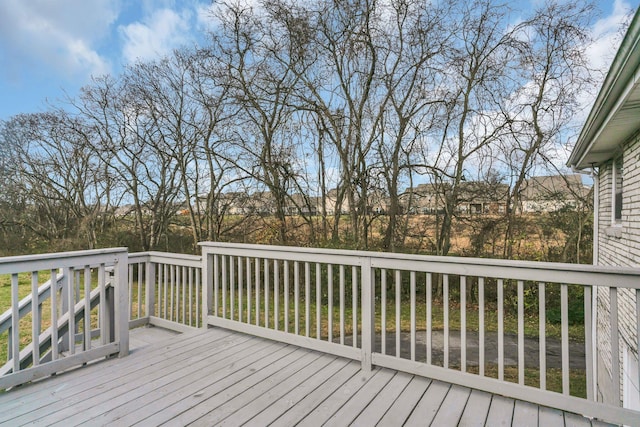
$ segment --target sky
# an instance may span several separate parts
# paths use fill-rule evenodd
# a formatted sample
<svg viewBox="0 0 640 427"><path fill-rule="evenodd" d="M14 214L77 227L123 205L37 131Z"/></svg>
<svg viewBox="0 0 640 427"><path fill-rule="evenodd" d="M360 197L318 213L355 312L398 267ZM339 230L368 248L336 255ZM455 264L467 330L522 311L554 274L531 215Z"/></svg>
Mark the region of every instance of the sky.
<svg viewBox="0 0 640 427"><path fill-rule="evenodd" d="M81 87L91 81L91 77L107 74L117 75L127 64L158 58L183 45L191 45L204 42L207 25L210 21L209 13L211 0L0 0L0 120L5 120L16 114L45 111L48 103L59 105L58 101L66 96L75 96ZM597 42L588 50L592 65L606 69L613 58L619 37L620 22L628 11L638 8L640 0L595 0L599 10L599 18L592 28L592 33ZM520 0L515 2L523 11L545 0Z"/></svg>

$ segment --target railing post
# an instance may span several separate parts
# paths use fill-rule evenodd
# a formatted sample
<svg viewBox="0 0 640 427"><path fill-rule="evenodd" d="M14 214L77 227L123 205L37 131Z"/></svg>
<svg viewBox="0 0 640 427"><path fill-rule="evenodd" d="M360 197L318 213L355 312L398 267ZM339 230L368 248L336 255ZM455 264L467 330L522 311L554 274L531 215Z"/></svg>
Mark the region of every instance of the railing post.
<svg viewBox="0 0 640 427"><path fill-rule="evenodd" d="M361 278L362 284L361 288L362 338L362 355L361 366L364 371L371 371L372 367L372 355L374 347L375 333L375 306L374 277L370 257L363 257L361 267Z"/></svg>
<svg viewBox="0 0 640 427"><path fill-rule="evenodd" d="M115 284L114 273L111 269L105 273L109 275L108 283L111 285L105 288L105 294L104 309L106 313L107 320L104 324L102 333L104 333L107 339L107 342L112 343L116 341L115 333L116 327L115 312L116 314L115 305Z"/></svg>
<svg viewBox="0 0 640 427"><path fill-rule="evenodd" d="M594 349L595 349L593 337L593 318L594 314L592 300L592 296L593 288L589 285L584 285L584 313L585 335L585 356L586 378L587 400L595 401L595 382L594 367Z"/></svg>
<svg viewBox="0 0 640 427"><path fill-rule="evenodd" d="M71 272L69 268L65 268L62 270L63 274L61 290L61 307L60 316L62 317L65 313L69 313L70 306L73 306L73 302L69 300L69 287L73 286L72 281ZM69 340L68 339L69 334L68 332L61 337L60 338L60 344L59 348L60 352L64 352L69 350L68 344ZM71 325L71 314L70 319L69 325Z"/></svg>
<svg viewBox="0 0 640 427"><path fill-rule="evenodd" d="M202 276L203 280L202 289L202 328L207 329L208 327L208 317L211 312L211 299L213 292L213 266L213 254L209 253L205 247L203 247L202 258Z"/></svg>
<svg viewBox="0 0 640 427"><path fill-rule="evenodd" d="M145 265L145 284L146 288L145 293L145 313L147 318L149 318L155 314L155 292L156 272L155 263L151 262L151 258L152 257L148 256Z"/></svg>
<svg viewBox="0 0 640 427"><path fill-rule="evenodd" d="M114 270L115 292L114 298L115 308L114 306L115 328L115 338L119 345L119 357L127 356L129 352L129 323L128 319L129 315L128 286L128 252L123 252L116 255L116 262Z"/></svg>

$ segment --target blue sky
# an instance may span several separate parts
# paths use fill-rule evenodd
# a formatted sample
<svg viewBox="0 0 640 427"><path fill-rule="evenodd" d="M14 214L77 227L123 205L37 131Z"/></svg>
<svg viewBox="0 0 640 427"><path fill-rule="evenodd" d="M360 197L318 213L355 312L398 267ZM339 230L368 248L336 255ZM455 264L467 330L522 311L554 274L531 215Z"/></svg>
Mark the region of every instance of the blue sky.
<svg viewBox="0 0 640 427"><path fill-rule="evenodd" d="M0 121L18 113L43 111L47 100L55 103L66 94L74 97L81 86L89 82L92 75L118 74L124 65L140 60L156 58L182 45L196 43L203 39L211 1L197 0L0 0ZM597 0L601 16L591 31L598 42L590 49L590 57L595 66L606 67L613 56L620 21L626 12L639 6L640 0ZM544 0L522 0L518 2L523 10Z"/></svg>

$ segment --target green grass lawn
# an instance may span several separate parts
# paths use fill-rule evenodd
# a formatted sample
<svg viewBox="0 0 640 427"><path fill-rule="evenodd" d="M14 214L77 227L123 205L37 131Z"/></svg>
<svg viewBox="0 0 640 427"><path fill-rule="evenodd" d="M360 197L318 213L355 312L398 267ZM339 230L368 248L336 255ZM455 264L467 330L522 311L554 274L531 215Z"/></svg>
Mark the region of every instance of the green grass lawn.
<svg viewBox="0 0 640 427"><path fill-rule="evenodd" d="M498 330L498 316L497 309L488 304L485 308L484 331L489 332L494 332ZM444 330L444 308L441 301L435 301L432 305L432 330ZM477 306L468 305L466 311L466 331L479 331L480 314ZM524 316L524 330L527 337L537 338L539 334L539 318L535 315ZM408 302L403 302L401 306L400 319L400 329L404 332L411 331L411 310ZM461 313L459 305L451 304L449 308L449 330L461 330ZM416 330L426 330L426 305L424 301L416 301ZM393 302L388 302L386 309L386 328L389 332L396 329L395 305ZM569 339L584 343L584 324L571 324L569 328ZM546 338L561 339L561 325L546 320L545 324ZM517 317L504 314L504 330L506 334L517 334L518 326ZM321 337L325 339L328 335L328 305L324 303L321 307ZM345 329L347 334L351 334L353 314L351 300L345 303ZM310 325L311 335L315 337L316 325L316 309L315 296L310 304ZM339 330L339 303L333 303L333 314L334 337ZM295 323L293 296L289 302L289 330L292 331ZM379 333L382 328L381 307L379 302L376 306L375 327ZM304 331L306 312L305 305L303 301L299 305L299 319L302 330ZM281 295L279 305L280 309L279 318L279 323L281 330L284 324L284 299ZM264 324L264 311L265 307L263 295L260 297L260 324ZM272 299L270 303L269 323L272 327L274 323L274 304ZM251 322L255 324L255 294L252 294ZM246 295L243 295L243 321L247 318ZM237 318L237 300L233 316ZM230 316L230 311L227 307L226 317ZM362 314L358 313L358 323ZM222 316L222 305L219 309Z"/></svg>

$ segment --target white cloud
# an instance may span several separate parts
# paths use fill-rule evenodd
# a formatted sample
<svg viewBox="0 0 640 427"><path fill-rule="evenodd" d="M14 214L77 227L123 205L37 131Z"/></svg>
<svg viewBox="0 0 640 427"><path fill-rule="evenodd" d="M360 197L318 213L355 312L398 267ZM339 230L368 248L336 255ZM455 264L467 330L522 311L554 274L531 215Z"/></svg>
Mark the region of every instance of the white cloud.
<svg viewBox="0 0 640 427"><path fill-rule="evenodd" d="M191 12L186 9L179 13L171 9L164 8L156 10L140 22L135 22L119 28L121 35L124 39L123 56L126 62L132 62L149 60L163 56L171 52L171 50L185 44L192 39L190 32L190 26Z"/></svg>
<svg viewBox="0 0 640 427"><path fill-rule="evenodd" d="M594 42L589 48L587 52L591 66L604 72L606 72L611 63L623 36L620 32L623 23L629 18L629 14L632 10L631 5L623 0L615 0L611 14L602 18L595 23L592 31L592 35Z"/></svg>
<svg viewBox="0 0 640 427"><path fill-rule="evenodd" d="M591 35L593 42L587 47L586 52L588 63L591 69L598 71L596 86L591 90L586 90L581 93L578 98L579 108L574 120L575 123L584 123L595 100L602 82L613 60L624 35L621 31L625 22L630 18L630 14L633 9L629 3L623 0L615 0L611 13L603 17L596 22L591 29Z"/></svg>
<svg viewBox="0 0 640 427"><path fill-rule="evenodd" d="M94 45L107 35L112 24L117 18L119 9L118 2L113 0L67 0L63 2L55 2L44 0L3 0L0 4L0 53L7 58L5 67L14 68L8 73L16 73L21 64L27 63L44 70L64 75L69 78L79 75L100 74L108 72L110 67L108 61L97 52Z"/></svg>
<svg viewBox="0 0 640 427"><path fill-rule="evenodd" d="M216 19L214 16L214 4L203 4L197 6L196 11L196 15L198 27L203 30L214 30L216 25Z"/></svg>

